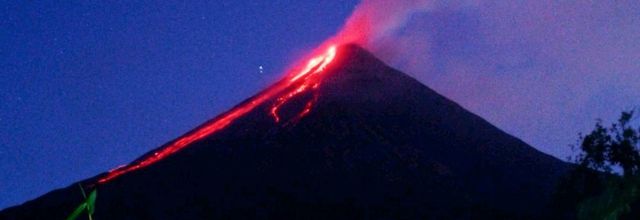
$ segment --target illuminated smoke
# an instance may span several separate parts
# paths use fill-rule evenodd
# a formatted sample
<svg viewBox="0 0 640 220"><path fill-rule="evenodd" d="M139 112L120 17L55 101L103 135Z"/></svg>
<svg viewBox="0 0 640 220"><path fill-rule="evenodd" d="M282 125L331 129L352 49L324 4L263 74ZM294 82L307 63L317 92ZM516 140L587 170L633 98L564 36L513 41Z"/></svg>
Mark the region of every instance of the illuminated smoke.
<svg viewBox="0 0 640 220"><path fill-rule="evenodd" d="M501 128L545 152L564 158L571 153L567 146L575 141L578 132L585 132L592 127L595 119L614 120L622 110L634 108L640 103L640 27L640 1L566 1L544 0L511 1L489 0L438 0L428 1L394 0L363 0L332 42L355 42L364 47L391 66L414 77L423 83Z"/></svg>
<svg viewBox="0 0 640 220"><path fill-rule="evenodd" d="M363 0L355 9L351 16L347 20L341 31L337 34L336 39L340 42L348 43L349 42L356 43L368 48L374 45L378 41L387 36L394 31L403 26L413 13L416 13L428 11L432 6L431 1L427 0Z"/></svg>

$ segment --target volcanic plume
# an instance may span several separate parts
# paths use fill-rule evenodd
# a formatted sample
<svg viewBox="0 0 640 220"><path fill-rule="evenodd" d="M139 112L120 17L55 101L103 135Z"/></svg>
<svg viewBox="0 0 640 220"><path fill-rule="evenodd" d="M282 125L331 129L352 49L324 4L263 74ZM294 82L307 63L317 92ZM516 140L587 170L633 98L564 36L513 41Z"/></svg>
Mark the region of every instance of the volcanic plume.
<svg viewBox="0 0 640 220"><path fill-rule="evenodd" d="M634 109L640 101L640 61L640 12L640 1L566 1L544 0L513 1L465 0L363 0L338 36L349 36L389 65L406 73L473 112L540 149L562 159L573 154L567 145L574 143L578 132L588 132L597 117L609 122L615 120L622 109Z"/></svg>
<svg viewBox="0 0 640 220"><path fill-rule="evenodd" d="M329 46L315 58L275 84L194 130L125 166L80 182L83 187L98 190L95 219L234 219L241 218L300 219L401 219L484 219L507 218L516 219L541 218L548 214L548 204L554 185L567 168L566 164L533 148L502 131L406 75L389 67L365 50L355 44ZM84 199L75 184L21 205L0 212L0 219L60 219L65 217Z"/></svg>

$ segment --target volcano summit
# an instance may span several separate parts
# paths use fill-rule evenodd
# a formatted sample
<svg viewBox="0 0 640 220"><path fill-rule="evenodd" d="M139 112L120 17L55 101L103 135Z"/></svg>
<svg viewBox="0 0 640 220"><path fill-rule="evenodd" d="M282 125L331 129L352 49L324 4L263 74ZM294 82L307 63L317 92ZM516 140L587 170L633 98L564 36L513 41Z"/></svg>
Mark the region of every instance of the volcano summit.
<svg viewBox="0 0 640 220"><path fill-rule="evenodd" d="M569 167L566 163L540 152L497 128L406 75L387 66L368 52L355 45L343 45L329 50L298 71L211 121L125 166L80 182L87 189L97 188L98 194L94 219L103 219L330 219L536 219L545 217L553 188ZM84 199L75 183L19 206L0 211L0 219L64 219Z"/></svg>

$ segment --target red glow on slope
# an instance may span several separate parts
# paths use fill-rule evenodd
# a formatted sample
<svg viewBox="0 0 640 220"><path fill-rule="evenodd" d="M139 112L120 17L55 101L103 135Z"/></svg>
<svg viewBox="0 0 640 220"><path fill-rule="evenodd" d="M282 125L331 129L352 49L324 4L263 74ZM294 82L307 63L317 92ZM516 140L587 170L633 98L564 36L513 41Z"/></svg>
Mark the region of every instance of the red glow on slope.
<svg viewBox="0 0 640 220"><path fill-rule="evenodd" d="M315 94L312 100L308 101L303 110L296 118L299 119L307 115L311 110L311 109L317 100L318 98L318 94ZM314 88L316 88L315 86Z"/></svg>
<svg viewBox="0 0 640 220"><path fill-rule="evenodd" d="M297 81L298 79L307 75L315 68L317 69L312 73L317 73L323 71L330 62L334 59L336 54L336 50L337 50L335 46L331 46L325 55L311 59L304 70L303 70L293 77L290 81L293 82Z"/></svg>
<svg viewBox="0 0 640 220"><path fill-rule="evenodd" d="M332 45L324 56L316 57L310 60L305 69L300 72L291 79L290 82L294 82L304 77L304 81L300 86L288 93L278 98L276 103L271 110L271 114L276 122L280 122L280 118L278 114L278 110L286 103L292 98L310 89L317 89L319 85L319 82L315 81L310 77L316 74L320 73L325 69L327 65L333 61L336 55L336 47ZM317 95L314 95L314 100L310 101L305 107L305 108L299 115L300 118L305 115L309 112L311 107L317 98Z"/></svg>
<svg viewBox="0 0 640 220"><path fill-rule="evenodd" d="M291 92L277 99L277 103L272 107L270 112L276 122L280 122L280 118L278 114L278 112L279 108L283 105L290 99L303 92L307 90L307 85L304 84L299 87Z"/></svg>
<svg viewBox="0 0 640 220"><path fill-rule="evenodd" d="M237 119L266 101L288 89L292 90L283 94L284 95L276 99L276 103L271 109L271 114L275 119L276 123L281 120L277 113L279 108L283 105L290 99L295 96L310 89L317 89L319 85L319 81L314 81L312 76L322 72L333 60L336 55L336 46L331 46L326 53L311 59L302 71L297 72L292 78L284 83L278 83L252 99L232 109L218 118L183 136L167 146L160 149L151 155L127 165L121 166L112 170L104 177L98 180L98 183L106 183L126 173L146 167L159 161L181 150L190 144L223 129ZM309 113L317 98L317 93L313 99L306 104L304 109L296 118L300 118ZM290 87L295 84L301 84L291 89Z"/></svg>

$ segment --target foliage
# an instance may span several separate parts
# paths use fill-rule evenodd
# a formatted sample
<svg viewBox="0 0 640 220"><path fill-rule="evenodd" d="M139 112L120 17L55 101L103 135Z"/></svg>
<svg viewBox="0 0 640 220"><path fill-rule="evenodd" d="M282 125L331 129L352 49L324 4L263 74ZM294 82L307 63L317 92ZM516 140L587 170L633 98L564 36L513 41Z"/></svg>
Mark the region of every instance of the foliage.
<svg viewBox="0 0 640 220"><path fill-rule="evenodd" d="M618 121L609 127L605 127L601 120L597 122L593 131L585 136L580 135L579 148L580 152L575 159L578 166L563 180L557 190L554 205L557 213L574 212L573 217L580 219L603 219L612 220L619 219L624 216L637 215L640 197L640 127L633 128L634 111L622 113Z"/></svg>
<svg viewBox="0 0 640 220"><path fill-rule="evenodd" d="M611 172L616 167L621 168L625 177L630 177L638 174L640 167L640 148L639 144L640 140L640 126L637 130L632 127L633 111L629 112L623 112L618 122L613 124L608 128L604 127L601 121L598 121L594 130L589 134L581 138L582 142L580 146L581 153L576 159L579 164L586 167L606 172Z"/></svg>
<svg viewBox="0 0 640 220"><path fill-rule="evenodd" d="M65 219L70 220L74 220L78 218L82 212L86 210L88 216L90 220L92 220L92 217L95 211L95 203L97 196L97 190L95 189L90 193L88 197L87 197L85 192L82 186L80 184L80 188L83 196L85 200Z"/></svg>
<svg viewBox="0 0 640 220"><path fill-rule="evenodd" d="M617 178L610 181L603 192L599 195L592 198L589 198L578 205L578 219L593 220L616 220L620 216L631 211L631 204L640 198L640 192L637 190L640 185L638 179L621 179Z"/></svg>

